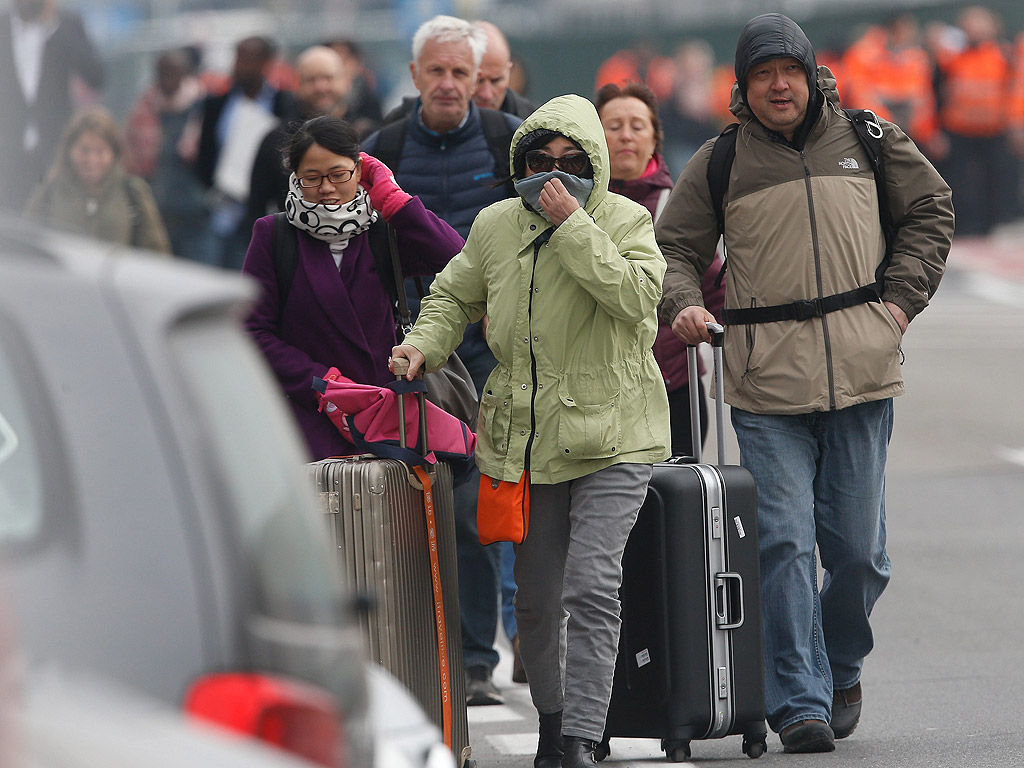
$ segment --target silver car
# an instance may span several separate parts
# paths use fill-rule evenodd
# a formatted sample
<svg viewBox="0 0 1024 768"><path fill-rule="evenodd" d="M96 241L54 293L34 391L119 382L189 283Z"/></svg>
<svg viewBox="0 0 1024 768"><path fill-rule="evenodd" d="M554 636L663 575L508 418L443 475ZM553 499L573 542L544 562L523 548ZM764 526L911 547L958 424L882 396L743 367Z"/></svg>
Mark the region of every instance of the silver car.
<svg viewBox="0 0 1024 768"><path fill-rule="evenodd" d="M31 664L87 670L177 708L271 743L314 763L351 768L367 766L396 750L412 767L452 765L435 729L418 710L404 720L393 718L411 699L375 672L373 698L404 696L402 706L374 705L383 715L371 722L367 671L317 506L301 468L307 457L264 362L240 326L255 289L238 276L123 251L69 237L45 236L0 226L0 557L18 631Z"/></svg>

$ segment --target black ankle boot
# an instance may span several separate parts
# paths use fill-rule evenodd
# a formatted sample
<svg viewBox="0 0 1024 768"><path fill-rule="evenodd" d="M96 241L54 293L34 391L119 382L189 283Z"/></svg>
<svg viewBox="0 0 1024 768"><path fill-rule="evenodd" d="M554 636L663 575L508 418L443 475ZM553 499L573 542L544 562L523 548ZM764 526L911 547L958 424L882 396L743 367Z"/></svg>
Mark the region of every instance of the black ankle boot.
<svg viewBox="0 0 1024 768"><path fill-rule="evenodd" d="M534 761L534 768L560 768L563 751L563 739L561 733L562 710L551 714L539 714L539 740L537 754Z"/></svg>
<svg viewBox="0 0 1024 768"><path fill-rule="evenodd" d="M563 747L564 753L562 757L560 768L596 768L597 764L594 753L598 743L587 739L565 736Z"/></svg>

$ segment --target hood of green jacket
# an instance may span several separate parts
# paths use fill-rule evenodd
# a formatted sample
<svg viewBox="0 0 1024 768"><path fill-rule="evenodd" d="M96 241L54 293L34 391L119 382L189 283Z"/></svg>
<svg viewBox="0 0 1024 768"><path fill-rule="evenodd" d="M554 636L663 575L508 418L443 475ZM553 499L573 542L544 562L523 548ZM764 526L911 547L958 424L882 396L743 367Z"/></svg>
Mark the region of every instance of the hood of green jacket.
<svg viewBox="0 0 1024 768"><path fill-rule="evenodd" d="M514 134L510 149L510 167L514 167L515 150L521 140L530 133L538 129L553 130L577 142L590 159L594 170L594 188L584 209L592 214L597 205L606 197L610 176L609 156L604 131L595 107L589 100L574 94L553 98L535 111L522 123Z"/></svg>

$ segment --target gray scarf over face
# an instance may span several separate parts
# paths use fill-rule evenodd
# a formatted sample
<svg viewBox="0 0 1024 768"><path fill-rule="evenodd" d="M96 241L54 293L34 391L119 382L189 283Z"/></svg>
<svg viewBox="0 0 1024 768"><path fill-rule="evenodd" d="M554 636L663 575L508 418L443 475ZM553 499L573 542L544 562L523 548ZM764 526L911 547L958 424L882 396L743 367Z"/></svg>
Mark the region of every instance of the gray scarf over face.
<svg viewBox="0 0 1024 768"><path fill-rule="evenodd" d="M289 179L289 190L285 203L285 212L287 220L295 227L308 233L315 238L334 246L334 250L343 250L351 238L369 229L370 225L377 221L379 213L371 206L367 191L358 185L356 195L351 202L335 205L325 205L304 200L296 175L292 173Z"/></svg>

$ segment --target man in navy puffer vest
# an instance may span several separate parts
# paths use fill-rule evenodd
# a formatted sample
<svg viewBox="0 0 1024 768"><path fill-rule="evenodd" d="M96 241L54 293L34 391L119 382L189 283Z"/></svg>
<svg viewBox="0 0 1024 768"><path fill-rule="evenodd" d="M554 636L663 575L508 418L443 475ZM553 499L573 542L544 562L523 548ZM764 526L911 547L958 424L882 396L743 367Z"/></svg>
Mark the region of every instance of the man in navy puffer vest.
<svg viewBox="0 0 1024 768"><path fill-rule="evenodd" d="M419 197L425 206L466 237L478 212L489 205L510 196L510 185L500 183L508 174L509 144L520 119L504 113L481 109L471 102L487 40L482 30L465 21L449 16L437 16L423 24L414 35L410 71L420 97L411 113L400 121L384 127L364 141L363 150L388 164L404 190ZM472 478L455 489L455 509L463 651L467 677L467 701L468 705L501 704L505 701L491 679L499 658L494 646L498 612L500 550L479 544L476 526L478 479ZM485 343L480 323L469 326L458 352L480 390L496 362ZM418 311L418 298L412 290L409 305Z"/></svg>

